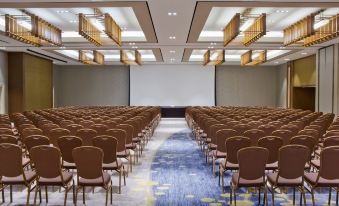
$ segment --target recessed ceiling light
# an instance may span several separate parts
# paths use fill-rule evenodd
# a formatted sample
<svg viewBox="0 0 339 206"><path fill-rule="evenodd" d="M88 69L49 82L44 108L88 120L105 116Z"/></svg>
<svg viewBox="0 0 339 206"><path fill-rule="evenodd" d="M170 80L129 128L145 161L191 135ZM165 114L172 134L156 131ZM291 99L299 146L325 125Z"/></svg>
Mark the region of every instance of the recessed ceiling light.
<svg viewBox="0 0 339 206"><path fill-rule="evenodd" d="M134 49L135 49L139 48L136 46L131 47Z"/></svg>
<svg viewBox="0 0 339 206"><path fill-rule="evenodd" d="M168 12L168 16L176 16L178 14L175 12Z"/></svg>
<svg viewBox="0 0 339 206"><path fill-rule="evenodd" d="M288 13L290 11L286 10L276 10L277 13Z"/></svg>
<svg viewBox="0 0 339 206"><path fill-rule="evenodd" d="M67 10L58 10L55 12L60 13L69 13L69 11Z"/></svg>
<svg viewBox="0 0 339 206"><path fill-rule="evenodd" d="M304 52L300 53L303 55L307 55L309 53Z"/></svg>
<svg viewBox="0 0 339 206"><path fill-rule="evenodd" d="M175 53L175 51L174 50L170 50L170 53Z"/></svg>
<svg viewBox="0 0 339 206"><path fill-rule="evenodd" d="M277 61L273 63L278 64L280 63Z"/></svg>
<svg viewBox="0 0 339 206"><path fill-rule="evenodd" d="M169 39L173 40L177 38L175 36L171 36L170 35Z"/></svg>
<svg viewBox="0 0 339 206"><path fill-rule="evenodd" d="M134 42L130 42L129 45L135 45L135 43Z"/></svg>
<svg viewBox="0 0 339 206"><path fill-rule="evenodd" d="M58 48L62 49L66 49L66 47L64 46L62 46Z"/></svg>
<svg viewBox="0 0 339 206"><path fill-rule="evenodd" d="M6 47L0 47L0 50L6 50Z"/></svg>
<svg viewBox="0 0 339 206"><path fill-rule="evenodd" d="M73 23L77 23L79 21L75 20L71 20L68 22Z"/></svg>
<svg viewBox="0 0 339 206"><path fill-rule="evenodd" d="M282 49L285 49L287 47L282 46L278 48Z"/></svg>
<svg viewBox="0 0 339 206"><path fill-rule="evenodd" d="M286 61L290 61L290 59L288 58L283 59Z"/></svg>
<svg viewBox="0 0 339 206"><path fill-rule="evenodd" d="M208 49L213 49L214 47L213 46L209 46Z"/></svg>

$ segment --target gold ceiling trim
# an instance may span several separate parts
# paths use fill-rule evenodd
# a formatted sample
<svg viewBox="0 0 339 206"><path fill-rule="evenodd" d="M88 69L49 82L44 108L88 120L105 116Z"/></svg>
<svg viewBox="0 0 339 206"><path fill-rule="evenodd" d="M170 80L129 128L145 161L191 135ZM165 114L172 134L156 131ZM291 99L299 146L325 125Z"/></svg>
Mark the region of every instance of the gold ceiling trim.
<svg viewBox="0 0 339 206"><path fill-rule="evenodd" d="M253 58L253 52L254 51L250 50L241 55L241 66L253 66L261 64L266 62L267 60L267 51L265 50L260 52L256 58Z"/></svg>
<svg viewBox="0 0 339 206"><path fill-rule="evenodd" d="M102 46L102 41L100 36L101 32L101 31L96 28L88 19L84 14L80 13L79 14L79 34L89 41L90 42L97 46Z"/></svg>
<svg viewBox="0 0 339 206"><path fill-rule="evenodd" d="M120 62L124 64L125 65L141 65L142 61L141 55L139 51L138 50L134 50L134 60L129 58L128 54L126 53L129 51L121 50L120 51Z"/></svg>
<svg viewBox="0 0 339 206"><path fill-rule="evenodd" d="M247 29L244 32L245 35L244 36L243 45L248 46L253 43L255 42L263 36L266 35L266 14L264 13L257 17L256 19L252 25Z"/></svg>
<svg viewBox="0 0 339 206"><path fill-rule="evenodd" d="M225 51L223 50L220 51L216 50L213 51L209 50L208 49L204 55L203 65L205 66L208 65L220 65L225 62ZM214 56L216 57L214 59L210 59Z"/></svg>
<svg viewBox="0 0 339 206"><path fill-rule="evenodd" d="M295 23L283 30L284 36L284 46L287 46L295 43L301 40L314 34L314 27L313 29L314 24L315 16L316 15L312 14Z"/></svg>
<svg viewBox="0 0 339 206"><path fill-rule="evenodd" d="M240 31L240 13L238 13L234 15L231 20L226 26L224 29L224 47L225 47L233 40L239 35Z"/></svg>

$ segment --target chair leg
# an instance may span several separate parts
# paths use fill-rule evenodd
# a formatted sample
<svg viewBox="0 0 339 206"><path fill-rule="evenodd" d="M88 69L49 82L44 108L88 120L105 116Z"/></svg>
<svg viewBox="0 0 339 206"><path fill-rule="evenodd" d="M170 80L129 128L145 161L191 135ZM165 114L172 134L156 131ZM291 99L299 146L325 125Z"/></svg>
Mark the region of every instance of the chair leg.
<svg viewBox="0 0 339 206"><path fill-rule="evenodd" d="M122 170L123 168L123 174L124 182L124 186L126 186L126 175L125 170L123 165Z"/></svg>
<svg viewBox="0 0 339 206"><path fill-rule="evenodd" d="M67 198L67 196L69 188L67 187L65 187L65 193L64 202L64 206L66 206Z"/></svg>
<svg viewBox="0 0 339 206"><path fill-rule="evenodd" d="M260 206L261 200L261 187L259 187L258 190L258 202Z"/></svg>
<svg viewBox="0 0 339 206"><path fill-rule="evenodd" d="M272 200L272 206L274 206L274 188L275 187L271 186L271 190Z"/></svg>
<svg viewBox="0 0 339 206"><path fill-rule="evenodd" d="M232 201L233 197L232 199L233 195L233 188L231 182L230 183L230 205L232 205Z"/></svg>
<svg viewBox="0 0 339 206"><path fill-rule="evenodd" d="M1 185L2 195L2 201L4 204L5 200L4 189L4 185Z"/></svg>
<svg viewBox="0 0 339 206"><path fill-rule="evenodd" d="M48 203L48 189L46 185L45 188L45 193L46 199L46 203Z"/></svg>
<svg viewBox="0 0 339 206"><path fill-rule="evenodd" d="M304 186L301 187L302 194L304 201L304 205L306 206L307 205L306 200L307 202L306 198Z"/></svg>
<svg viewBox="0 0 339 206"><path fill-rule="evenodd" d="M122 173L121 168L118 173L119 173L119 194L121 194L121 179Z"/></svg>
<svg viewBox="0 0 339 206"><path fill-rule="evenodd" d="M82 187L83 191L83 204L85 204L85 186Z"/></svg>
<svg viewBox="0 0 339 206"><path fill-rule="evenodd" d="M108 195L109 191L109 187L108 185L106 189L105 187L106 191L106 196L105 205L107 206L108 202Z"/></svg>
<svg viewBox="0 0 339 206"><path fill-rule="evenodd" d="M34 199L34 205L36 205L36 199L38 191L39 186L37 185L36 185Z"/></svg>
<svg viewBox="0 0 339 206"><path fill-rule="evenodd" d="M39 186L39 195L40 205L42 201L41 189Z"/></svg>
<svg viewBox="0 0 339 206"><path fill-rule="evenodd" d="M73 201L74 205L76 205L75 196L76 194L75 189L75 185L74 180L72 180L72 184L73 196Z"/></svg>
<svg viewBox="0 0 339 206"><path fill-rule="evenodd" d="M312 203L313 206L315 206L315 201L314 194L314 190L312 187L311 191Z"/></svg>
<svg viewBox="0 0 339 206"><path fill-rule="evenodd" d="M268 196L267 198L268 194L267 196L267 190L268 190L266 185L265 183L264 190L264 204L267 206L268 204Z"/></svg>
<svg viewBox="0 0 339 206"><path fill-rule="evenodd" d="M10 201L12 204L13 200L12 189L12 185L10 185Z"/></svg>
<svg viewBox="0 0 339 206"><path fill-rule="evenodd" d="M212 158L212 175L215 176L215 163L216 161L214 155Z"/></svg>
<svg viewBox="0 0 339 206"><path fill-rule="evenodd" d="M111 184L109 188L110 188L110 204L112 204L113 196L112 198L113 194L113 190L112 192L113 188L112 185L112 181L111 179Z"/></svg>
<svg viewBox="0 0 339 206"><path fill-rule="evenodd" d="M329 206L331 203L331 197L332 187L329 187L329 191L328 204Z"/></svg>
<svg viewBox="0 0 339 206"><path fill-rule="evenodd" d="M236 190L237 189L233 188L234 200L234 205L236 206L237 202L236 204Z"/></svg>
<svg viewBox="0 0 339 206"><path fill-rule="evenodd" d="M222 186L222 191L224 194L224 171L222 171L220 172L221 178L220 176L221 180L221 184L222 182L221 188Z"/></svg>
<svg viewBox="0 0 339 206"><path fill-rule="evenodd" d="M295 205L295 187L293 187L293 205Z"/></svg>
<svg viewBox="0 0 339 206"><path fill-rule="evenodd" d="M30 195L31 189L31 185L28 185L27 188L28 192L27 196L27 200L26 205L29 205Z"/></svg>

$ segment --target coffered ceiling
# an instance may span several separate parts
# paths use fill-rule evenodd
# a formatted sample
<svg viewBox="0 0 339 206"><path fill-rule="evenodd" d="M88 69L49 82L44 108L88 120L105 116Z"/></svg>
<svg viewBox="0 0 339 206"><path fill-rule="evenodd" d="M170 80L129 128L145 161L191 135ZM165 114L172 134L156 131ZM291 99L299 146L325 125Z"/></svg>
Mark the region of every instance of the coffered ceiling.
<svg viewBox="0 0 339 206"><path fill-rule="evenodd" d="M77 50L98 50L104 54L106 60L105 64L119 64L119 50L139 50L142 57L143 64L202 64L203 54L209 49L225 49L225 64L240 65L240 55L251 49L257 51L266 49L268 62L263 65L274 65L281 64L294 59L314 54L317 49L334 43L339 42L337 39L305 48L300 44L283 47L283 29L312 13L320 13L316 18L316 23L320 22L325 18L339 13L339 1L329 0L325 2L321 0L295 1L287 0L269 1L265 0L253 1L222 1L172 0L144 0L124 1L102 0L57 0L53 2L45 0L34 0L30 3L26 0L1 0L0 5L0 30L4 32L4 14L21 15L23 10L37 15L63 30L62 37L63 47L50 46L36 47L16 41L0 34L0 49L8 51L24 51L52 59L55 64L82 64L77 61ZM94 8L98 9L103 13L109 13L122 29L122 48L115 45L103 32L102 36L104 45L97 47L78 34L78 13L94 14ZM254 18L262 13L267 13L267 34L249 47L244 46L241 42L243 38L243 31ZM236 13L242 13L241 31L240 35L224 48L223 43L223 29ZM103 31L103 23L99 18L94 24L99 30Z"/></svg>

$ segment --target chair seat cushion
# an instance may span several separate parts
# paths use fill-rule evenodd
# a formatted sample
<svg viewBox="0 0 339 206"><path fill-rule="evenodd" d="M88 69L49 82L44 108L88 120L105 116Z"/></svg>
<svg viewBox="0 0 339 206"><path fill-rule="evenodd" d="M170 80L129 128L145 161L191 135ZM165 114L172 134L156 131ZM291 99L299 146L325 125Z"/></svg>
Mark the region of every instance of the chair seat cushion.
<svg viewBox="0 0 339 206"><path fill-rule="evenodd" d="M278 169L278 162L273 162L275 163L266 164L265 169L268 170L274 170Z"/></svg>
<svg viewBox="0 0 339 206"><path fill-rule="evenodd" d="M314 186L323 187L339 187L339 179L333 179L331 180L322 178L321 176L319 179L317 185L316 186L316 181L318 176L318 173L313 173L305 172L304 176L306 181L312 185Z"/></svg>
<svg viewBox="0 0 339 206"><path fill-rule="evenodd" d="M249 180L241 178L239 180L239 173L233 173L232 178L232 182L233 184L238 186L239 187L243 186L250 187L254 187L261 186L265 184L264 178L263 177L257 178L259 179Z"/></svg>
<svg viewBox="0 0 339 206"><path fill-rule="evenodd" d="M56 186L65 184L69 183L72 179L73 177L72 173L68 172L62 172L63 181L65 182L62 182L61 176L60 176L53 178L46 178L40 177L38 181L40 185L56 185Z"/></svg>
<svg viewBox="0 0 339 206"><path fill-rule="evenodd" d="M76 169L76 167L75 163L71 163L64 161L63 162L63 168L68 169Z"/></svg>
<svg viewBox="0 0 339 206"><path fill-rule="evenodd" d="M317 168L318 170L320 167L320 159L314 159L312 160L311 161L311 165Z"/></svg>
<svg viewBox="0 0 339 206"><path fill-rule="evenodd" d="M225 166L225 160L222 160L220 163L221 168L224 170L237 170L239 169L239 165L234 163L228 162L227 162Z"/></svg>
<svg viewBox="0 0 339 206"><path fill-rule="evenodd" d="M104 172L103 173L103 177L104 178L100 177L93 179L87 179L80 177L79 176L79 180L78 184L82 186L103 186L107 185L110 181L111 180L111 176L108 173Z"/></svg>
<svg viewBox="0 0 339 206"><path fill-rule="evenodd" d="M122 161L119 159L117 159L117 161L110 163L106 164L105 162L103 165L103 169L106 170L116 170L121 168L122 166Z"/></svg>
<svg viewBox="0 0 339 206"><path fill-rule="evenodd" d="M25 184L23 175L20 175L16 177L7 177L3 176L1 180L1 183L6 184L10 184L14 185L19 184ZM29 183L35 180L36 176L36 175L35 171L24 171L26 179L27 182Z"/></svg>
<svg viewBox="0 0 339 206"><path fill-rule="evenodd" d="M128 150L124 150L126 151L117 152L117 156L119 157L123 157L124 158L129 156L130 155L130 151Z"/></svg>
<svg viewBox="0 0 339 206"><path fill-rule="evenodd" d="M226 158L226 153L216 150L214 150L210 152L210 156L213 156L218 159L219 158Z"/></svg>
<svg viewBox="0 0 339 206"><path fill-rule="evenodd" d="M278 173L269 173L267 176L267 180L269 181L271 185L280 186L298 186L302 185L302 177L297 178L293 179L289 179L281 177L281 175L278 179L278 182L276 182L276 180Z"/></svg>

